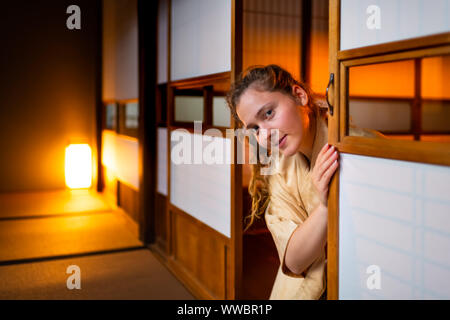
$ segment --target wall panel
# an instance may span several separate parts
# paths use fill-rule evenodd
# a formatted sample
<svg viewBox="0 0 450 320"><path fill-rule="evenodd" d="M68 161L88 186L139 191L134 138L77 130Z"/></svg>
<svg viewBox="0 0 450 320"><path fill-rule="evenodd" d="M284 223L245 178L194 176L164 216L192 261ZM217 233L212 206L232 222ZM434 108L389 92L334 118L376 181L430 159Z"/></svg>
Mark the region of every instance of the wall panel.
<svg viewBox="0 0 450 320"><path fill-rule="evenodd" d="M171 203L217 231L230 238L231 207L230 198L231 168L229 163L231 148L229 139L188 133L180 130L171 132L171 139L170 198ZM217 160L225 162L228 158L228 163L219 164L217 163L207 164L205 156L213 149L210 148L216 148ZM184 155L187 161L179 161L180 155Z"/></svg>
<svg viewBox="0 0 450 320"><path fill-rule="evenodd" d="M226 263L225 256L226 254L225 243L222 237L212 230L203 226L198 222L193 220L189 215L176 211L174 214L174 232L173 236L174 248L174 257L177 263L184 268L188 275L195 279L205 289L213 296L218 299L225 299Z"/></svg>
<svg viewBox="0 0 450 320"><path fill-rule="evenodd" d="M301 24L301 1L291 0L281 0L277 1L267 0L244 0L243 56L243 69L253 65L257 65L277 64L291 72L295 79L299 79L300 75Z"/></svg>
<svg viewBox="0 0 450 320"><path fill-rule="evenodd" d="M229 71L231 70L231 1L227 0L173 0L171 4L171 55L170 59L171 69L171 81L218 73Z"/></svg>
<svg viewBox="0 0 450 320"><path fill-rule="evenodd" d="M75 143L82 141L90 144L92 151L93 186L96 185L97 176L96 105L98 97L98 56L101 36L98 18L101 9L96 1L81 0L76 2L82 9L82 26L80 30L70 30L66 28L66 9L72 3L56 0L48 0L43 2L33 1L15 1L2 3L3 16L0 22L2 33L2 51L0 61L0 79L2 86L0 93L1 104L0 111L0 178L0 192L42 191L66 188L65 181L65 148L69 142Z"/></svg>
<svg viewBox="0 0 450 320"><path fill-rule="evenodd" d="M109 130L103 130L102 135L102 143L103 149L102 160L102 164L115 174L115 175L120 181L137 190L139 189L138 162L138 143L137 139L117 134Z"/></svg>

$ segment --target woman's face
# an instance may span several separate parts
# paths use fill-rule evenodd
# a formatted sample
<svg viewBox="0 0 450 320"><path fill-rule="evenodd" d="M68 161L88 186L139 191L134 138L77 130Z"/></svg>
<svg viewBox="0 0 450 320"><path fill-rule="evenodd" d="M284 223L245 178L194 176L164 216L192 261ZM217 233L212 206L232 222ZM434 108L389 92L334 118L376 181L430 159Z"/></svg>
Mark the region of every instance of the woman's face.
<svg viewBox="0 0 450 320"><path fill-rule="evenodd" d="M245 90L241 96L236 108L236 112L246 128L256 130L256 137L259 144L266 149L270 149L271 137L271 129L278 129L279 141L272 141L273 146L278 146L280 152L286 156L290 156L301 150L303 140L310 126L307 110L308 97L305 91L299 85L294 85L292 90L296 99L284 93L276 91L277 92L260 91L251 87Z"/></svg>

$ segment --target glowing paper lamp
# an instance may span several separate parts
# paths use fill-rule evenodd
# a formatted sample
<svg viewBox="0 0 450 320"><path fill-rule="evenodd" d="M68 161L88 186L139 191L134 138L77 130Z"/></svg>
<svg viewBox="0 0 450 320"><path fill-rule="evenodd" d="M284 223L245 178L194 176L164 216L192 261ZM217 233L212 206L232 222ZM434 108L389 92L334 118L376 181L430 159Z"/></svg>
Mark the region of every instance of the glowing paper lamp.
<svg viewBox="0 0 450 320"><path fill-rule="evenodd" d="M66 147L65 154L65 178L66 186L71 189L84 188L88 188L91 186L92 174L92 155L90 146L87 144L71 144Z"/></svg>

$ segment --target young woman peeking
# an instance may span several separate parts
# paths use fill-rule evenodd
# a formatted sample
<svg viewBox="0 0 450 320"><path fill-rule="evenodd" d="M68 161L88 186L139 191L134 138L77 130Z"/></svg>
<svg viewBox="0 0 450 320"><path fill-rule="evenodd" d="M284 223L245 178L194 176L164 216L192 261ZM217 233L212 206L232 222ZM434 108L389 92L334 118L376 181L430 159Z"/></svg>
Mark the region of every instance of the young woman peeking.
<svg viewBox="0 0 450 320"><path fill-rule="evenodd" d="M264 215L267 226L273 237L280 260L280 266L269 299L317 299L326 298L326 251L328 210L327 203L329 183L339 164L339 152L327 143L328 135L327 109L320 106L312 92L305 84L295 80L290 73L276 65L251 67L242 73L228 92L227 101L233 116L244 128L253 129L259 145L270 151L270 131L278 128L279 138L277 146L280 153L275 171L268 175L261 175L261 162L253 165L249 191L252 198L252 206L250 224L256 219ZM350 135L377 137L382 135L374 131L350 127Z"/></svg>

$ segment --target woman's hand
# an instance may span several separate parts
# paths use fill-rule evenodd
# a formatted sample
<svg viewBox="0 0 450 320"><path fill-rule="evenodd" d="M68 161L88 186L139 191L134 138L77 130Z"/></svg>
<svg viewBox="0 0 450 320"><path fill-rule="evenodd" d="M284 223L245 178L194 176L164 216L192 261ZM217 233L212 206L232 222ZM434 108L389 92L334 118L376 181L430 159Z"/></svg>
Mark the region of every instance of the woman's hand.
<svg viewBox="0 0 450 320"><path fill-rule="evenodd" d="M312 173L312 180L314 186L318 192L321 204L327 208L327 201L329 185L331 179L338 166L338 153L334 146L327 144L326 143L319 153Z"/></svg>

